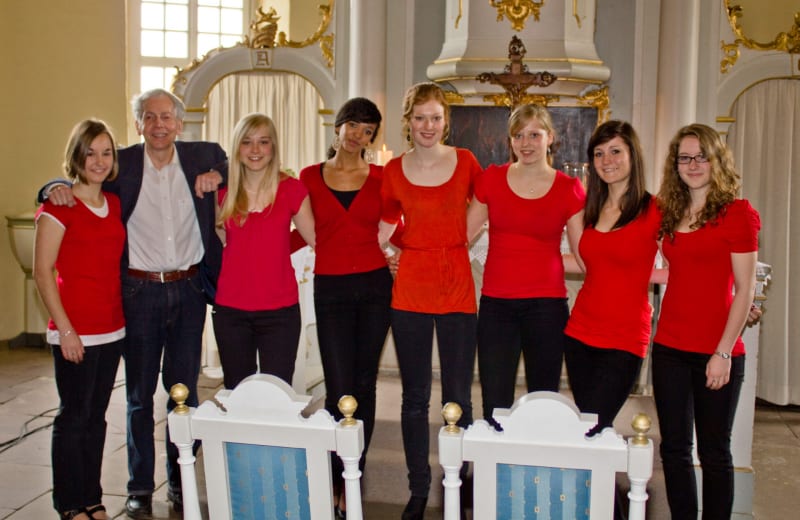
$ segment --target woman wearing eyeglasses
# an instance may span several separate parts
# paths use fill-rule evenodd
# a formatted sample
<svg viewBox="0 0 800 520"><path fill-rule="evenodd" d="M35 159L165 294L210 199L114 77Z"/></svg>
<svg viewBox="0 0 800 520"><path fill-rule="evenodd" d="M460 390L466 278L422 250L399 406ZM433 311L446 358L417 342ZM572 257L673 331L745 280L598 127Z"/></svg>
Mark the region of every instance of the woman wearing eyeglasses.
<svg viewBox="0 0 800 520"><path fill-rule="evenodd" d="M698 454L702 469L703 515L704 520L730 518L733 499L733 470L730 442L733 420L744 375L745 351L740 335L747 319L754 292L760 218L748 201L737 198L741 180L735 170L731 154L716 131L706 125L694 124L680 129L670 144L659 195L662 220L659 235L662 239L662 252L669 266L669 278L653 348L653 386L662 439L660 447L672 519L697 519L698 503L692 455L693 430L697 432Z"/></svg>

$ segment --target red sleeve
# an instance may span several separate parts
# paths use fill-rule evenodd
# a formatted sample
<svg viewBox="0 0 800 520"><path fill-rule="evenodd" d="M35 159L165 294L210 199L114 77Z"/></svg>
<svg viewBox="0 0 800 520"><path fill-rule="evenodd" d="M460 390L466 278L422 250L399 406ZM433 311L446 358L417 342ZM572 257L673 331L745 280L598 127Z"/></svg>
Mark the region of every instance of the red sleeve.
<svg viewBox="0 0 800 520"><path fill-rule="evenodd" d="M40 206L35 215L35 220L38 221L39 217L45 212L61 225L65 229L70 225L70 218L73 213L68 206L59 206L52 204L48 199Z"/></svg>
<svg viewBox="0 0 800 520"><path fill-rule="evenodd" d="M571 183L572 196L569 199L570 204L568 213L570 217L573 216L584 208L585 204L586 194L582 183L579 178L574 178L570 177Z"/></svg>
<svg viewBox="0 0 800 520"><path fill-rule="evenodd" d="M384 166L383 179L381 186L381 220L391 224L399 223L398 222L402 213L401 205L395 192L393 179L398 175L403 175L402 168L402 155L391 160Z"/></svg>
<svg viewBox="0 0 800 520"><path fill-rule="evenodd" d="M725 240L729 245L730 251L736 253L744 253L758 251L758 233L761 227L760 217L758 213L747 200L741 199L735 201L728 206L728 212L725 218L729 225L725 226Z"/></svg>
<svg viewBox="0 0 800 520"><path fill-rule="evenodd" d="M476 177L474 185L474 197L480 202L487 205L489 202L491 183L495 176L502 175L507 171L509 164L501 165L492 164L487 167L488 168Z"/></svg>
<svg viewBox="0 0 800 520"><path fill-rule="evenodd" d="M480 164L472 152L466 149L458 149L459 153L464 154L459 160L464 159L468 161L470 180L468 200L471 200L474 193L474 191L476 180L481 174L483 170Z"/></svg>
<svg viewBox="0 0 800 520"><path fill-rule="evenodd" d="M297 179L290 177L285 177L280 183L287 191L289 198L289 207L293 216L298 212L303 201L308 195L308 191L305 185Z"/></svg>

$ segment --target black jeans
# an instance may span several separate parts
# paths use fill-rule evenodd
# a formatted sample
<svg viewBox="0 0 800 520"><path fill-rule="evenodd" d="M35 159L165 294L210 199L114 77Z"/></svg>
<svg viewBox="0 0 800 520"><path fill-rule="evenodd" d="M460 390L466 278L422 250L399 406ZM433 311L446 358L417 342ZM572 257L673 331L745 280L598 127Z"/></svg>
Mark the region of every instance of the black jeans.
<svg viewBox="0 0 800 520"><path fill-rule="evenodd" d="M301 329L301 319L299 303L290 306L273 310L247 311L214 304L212 319L222 367L225 388L233 389L245 378L258 372L277 376L291 385L295 366Z"/></svg>
<svg viewBox="0 0 800 520"><path fill-rule="evenodd" d="M475 359L476 341L476 314L463 313L433 314L410 312L393 309L391 321L402 383L401 425L411 496L428 497L431 480L431 471L428 459L430 438L429 419L429 407L432 379L432 349L433 333L435 328L441 367L442 403L455 402L461 406L463 413L457 425L465 427L472 423L471 385Z"/></svg>
<svg viewBox="0 0 800 520"><path fill-rule="evenodd" d="M562 367L564 344L564 330L568 317L568 307L566 298L543 298L509 299L481 296L478 323L478 360L483 402L483 418L492 423L493 408L509 408L513 403L519 357L523 353L528 392L544 390L558 392Z"/></svg>
<svg viewBox="0 0 800 520"><path fill-rule="evenodd" d="M390 308L393 279L387 267L373 271L346 275L314 275L314 298L317 333L326 386L325 408L339 421L342 417L337 407L339 398L344 395L352 395L358 402L355 418L364 421L364 449L359 466L363 472L367 452L375 425L376 387L379 362L390 324ZM332 458L332 474L335 486L341 487L343 466L340 458L334 454Z"/></svg>
<svg viewBox="0 0 800 520"><path fill-rule="evenodd" d="M706 366L710 355L679 351L656 343L652 349L654 394L661 432L660 450L664 471L668 502L674 520L697 519L698 505L695 474L692 458L693 426L697 433L698 453L702 470L703 492L703 520L729 520L732 512L734 475L730 443L734 416L744 376L745 356L732 357L731 364L730 382L717 391L706 388Z"/></svg>
<svg viewBox="0 0 800 520"><path fill-rule="evenodd" d="M122 350L123 339L108 344L86 347L83 362L77 364L64 360L59 345L53 345L54 369L56 384L60 400L59 410L53 423L52 440L53 503L55 510L62 512L102 503L101 470L106 432L106 412L114 384Z"/></svg>
<svg viewBox="0 0 800 520"><path fill-rule="evenodd" d="M629 352L622 350L593 347L569 336L565 336L565 360L570 385L576 405L583 413L597 413L599 422L587 434L592 435L601 431L606 427L613 427L613 422L617 414L624 404L634 386L642 365L643 359Z"/></svg>

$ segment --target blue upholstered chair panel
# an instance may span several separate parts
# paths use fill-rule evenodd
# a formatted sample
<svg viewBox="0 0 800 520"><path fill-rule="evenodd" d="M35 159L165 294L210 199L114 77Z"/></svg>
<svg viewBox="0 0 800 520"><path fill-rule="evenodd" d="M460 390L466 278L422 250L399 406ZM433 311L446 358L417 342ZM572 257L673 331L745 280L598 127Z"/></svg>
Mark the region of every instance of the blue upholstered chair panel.
<svg viewBox="0 0 800 520"><path fill-rule="evenodd" d="M497 519L544 519L548 520L589 519L591 470L570 469L504 464L497 464Z"/></svg>
<svg viewBox="0 0 800 520"><path fill-rule="evenodd" d="M239 519L265 520L290 519L310 520L309 493L307 474L306 454L304 449L234 443L225 443L232 518Z"/></svg>

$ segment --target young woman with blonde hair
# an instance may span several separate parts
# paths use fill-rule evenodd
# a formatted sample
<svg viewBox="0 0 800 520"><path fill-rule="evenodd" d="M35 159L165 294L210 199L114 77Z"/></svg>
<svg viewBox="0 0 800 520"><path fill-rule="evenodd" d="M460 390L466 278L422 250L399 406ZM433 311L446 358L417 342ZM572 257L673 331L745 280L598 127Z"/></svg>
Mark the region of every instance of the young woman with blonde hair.
<svg viewBox="0 0 800 520"><path fill-rule="evenodd" d="M227 189L219 190L220 208L217 223L224 233L222 264L212 316L226 388L233 388L244 378L257 372L273 374L291 384L300 334L301 322L297 282L290 258L290 234L292 222L308 244L314 246L314 222L307 190L301 182L280 170L279 149L275 127L271 119L263 114L256 113L245 116L238 122L234 131Z"/></svg>
<svg viewBox="0 0 800 520"><path fill-rule="evenodd" d="M552 167L552 150L556 137L553 123L547 108L529 103L516 108L509 117L508 133L515 161L501 165L491 165L476 182L475 196L468 210L468 232L471 239L488 219L489 225L489 248L485 266L478 322L478 360L483 401L483 418L493 424L492 413L494 408L508 408L513 404L517 370L521 353L524 359L528 391L558 391L562 367L564 348L563 330L569 314L562 256L560 246L565 225L571 249L575 252L582 228L584 189L579 179L570 177Z"/></svg>

